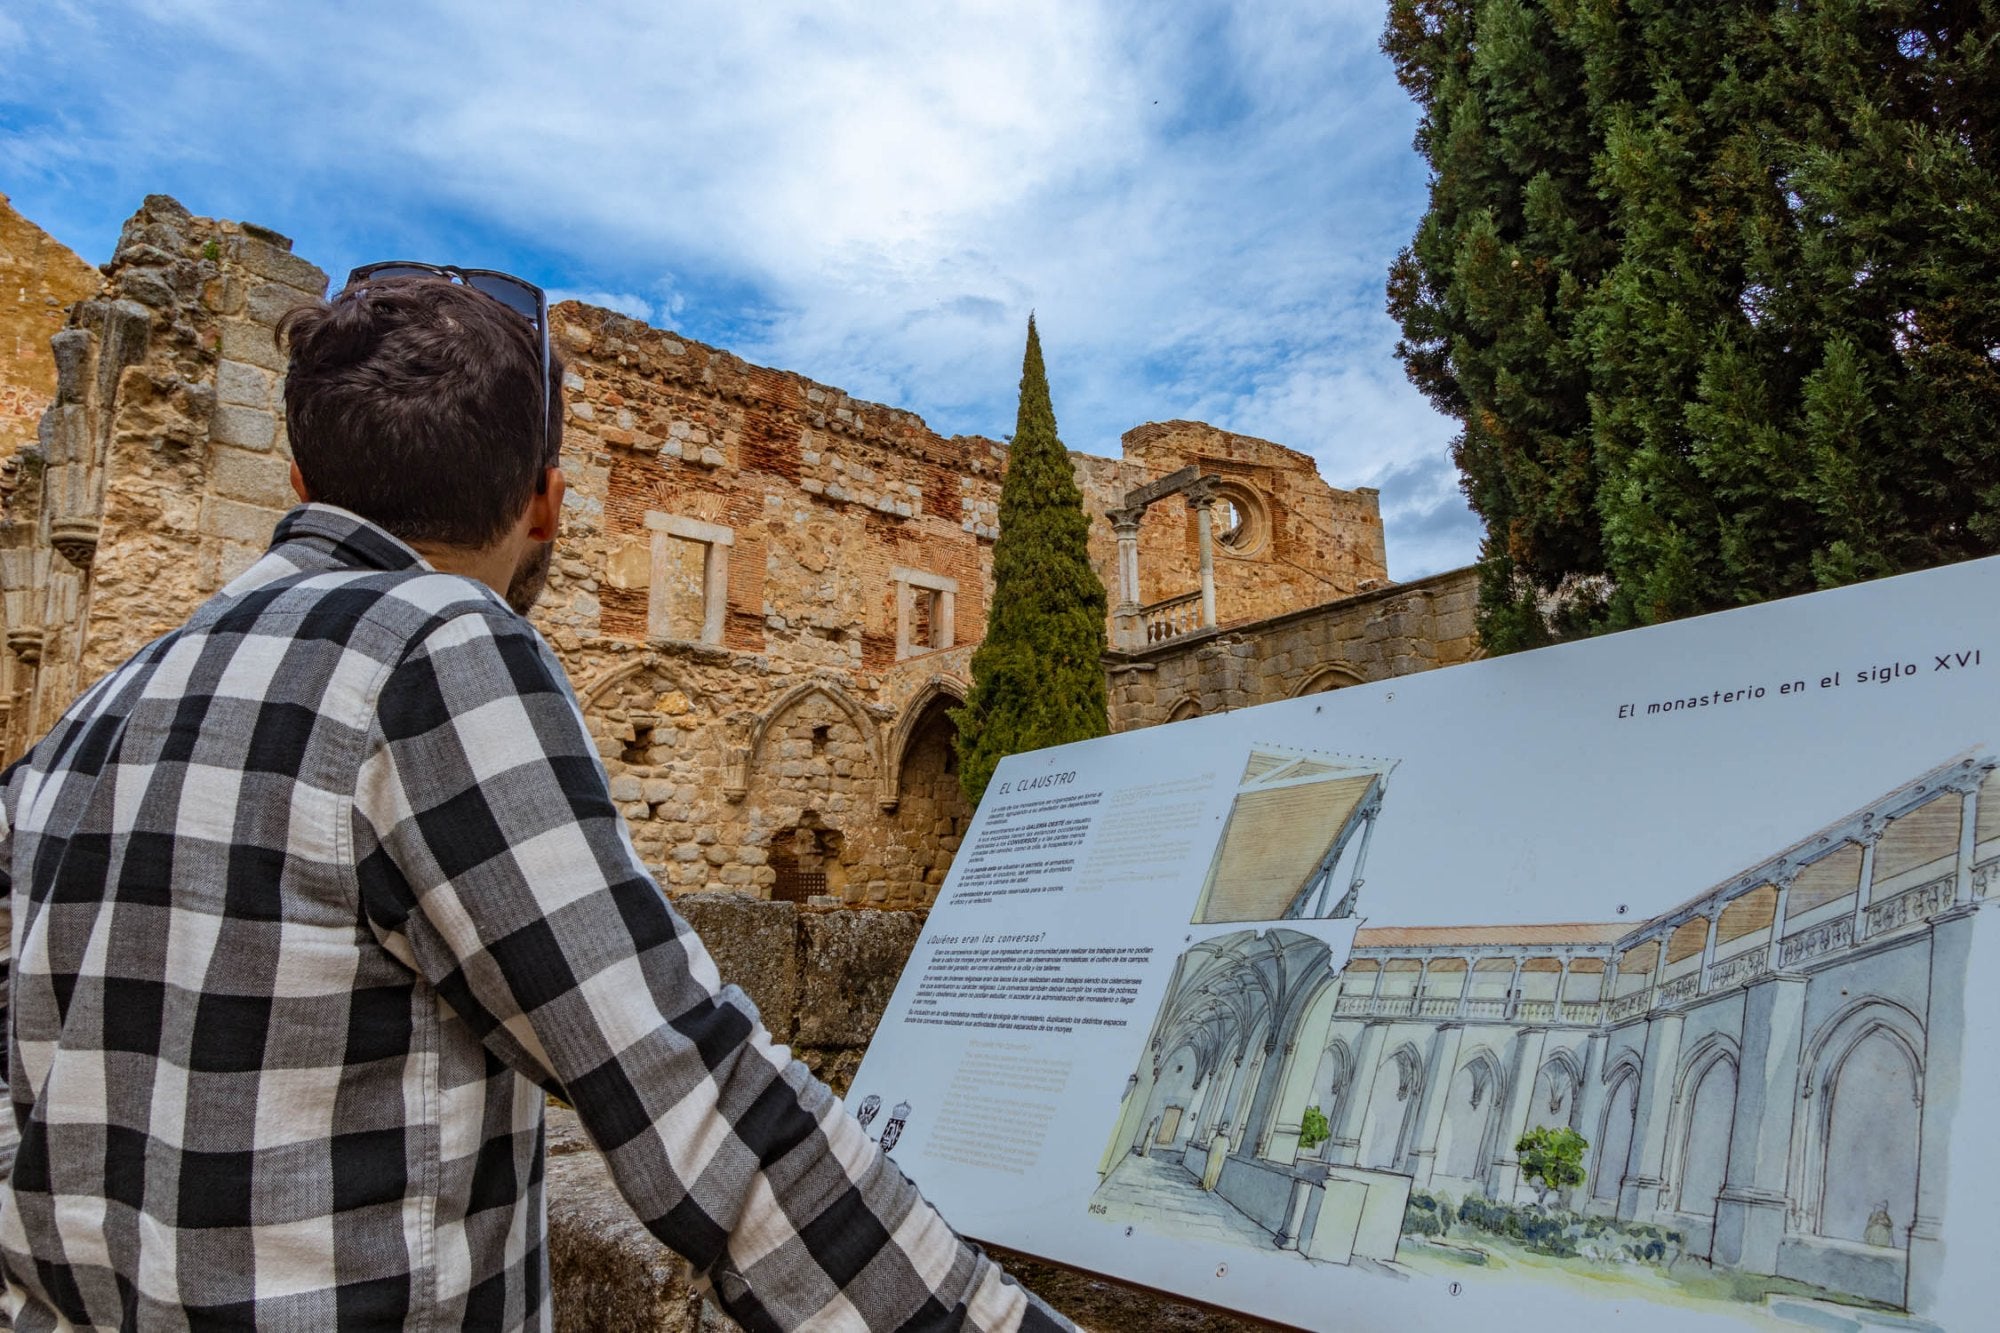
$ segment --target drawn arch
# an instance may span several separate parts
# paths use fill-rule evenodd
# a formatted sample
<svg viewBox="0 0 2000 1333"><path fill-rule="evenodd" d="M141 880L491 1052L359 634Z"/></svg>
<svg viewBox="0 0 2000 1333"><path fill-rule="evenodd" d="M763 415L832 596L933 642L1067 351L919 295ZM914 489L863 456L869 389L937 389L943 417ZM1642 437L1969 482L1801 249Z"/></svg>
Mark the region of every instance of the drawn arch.
<svg viewBox="0 0 2000 1333"><path fill-rule="evenodd" d="M1365 679L1348 667L1337 665L1327 665L1314 670L1289 692L1288 697L1297 697L1334 690L1365 683Z"/></svg>
<svg viewBox="0 0 2000 1333"><path fill-rule="evenodd" d="M903 773L910 749L919 732L927 723L934 707L965 704L968 688L965 683L955 678L939 675L930 678L909 701L898 718L887 743L886 766L881 805L884 810L893 811L902 798Z"/></svg>
<svg viewBox="0 0 2000 1333"><path fill-rule="evenodd" d="M771 729L790 712L815 694L823 697L846 715L864 741L875 776L884 771L881 730L864 707L835 682L814 679L794 687L778 698L753 724L746 753L749 772L757 772L766 739Z"/></svg>
<svg viewBox="0 0 2000 1333"><path fill-rule="evenodd" d="M1572 1052L1566 1049L1558 1049L1545 1060L1538 1071L1531 1091L1532 1099L1528 1128L1566 1126L1575 1127L1584 1079L1583 1069Z"/></svg>
<svg viewBox="0 0 2000 1333"><path fill-rule="evenodd" d="M1362 1165L1389 1170L1400 1170L1410 1148L1422 1098L1424 1061L1413 1043L1405 1042L1383 1059L1377 1071L1361 1135Z"/></svg>
<svg viewBox="0 0 2000 1333"><path fill-rule="evenodd" d="M1828 1020L1808 1044L1801 1064L1800 1111L1805 1123L1793 1161L1805 1226L1811 1233L1853 1241L1881 1241L1868 1232L1887 1229L1891 1248L1904 1248L1915 1208L1927 1050L1924 1024L1914 1012L1895 1002L1873 997L1859 999ZM1876 1216L1878 1209L1886 1214L1886 1228Z"/></svg>
<svg viewBox="0 0 2000 1333"><path fill-rule="evenodd" d="M1712 1216L1727 1173L1740 1064L1737 1042L1717 1032L1700 1041L1683 1063L1676 1085L1671 1124L1674 1169L1666 1184L1673 1192L1676 1211L1693 1216Z"/></svg>
<svg viewBox="0 0 2000 1333"><path fill-rule="evenodd" d="M1500 1109L1506 1098L1500 1062L1489 1049L1479 1046L1458 1064L1445 1091L1446 1100L1437 1149L1438 1171L1463 1180L1484 1181L1498 1152Z"/></svg>
<svg viewBox="0 0 2000 1333"><path fill-rule="evenodd" d="M1591 1172L1590 1195L1594 1198L1615 1201L1620 1195L1636 1127L1637 1097L1640 1084L1641 1062L1629 1050L1619 1057L1605 1073L1607 1091L1603 1111L1592 1146L1595 1156L1594 1168Z"/></svg>

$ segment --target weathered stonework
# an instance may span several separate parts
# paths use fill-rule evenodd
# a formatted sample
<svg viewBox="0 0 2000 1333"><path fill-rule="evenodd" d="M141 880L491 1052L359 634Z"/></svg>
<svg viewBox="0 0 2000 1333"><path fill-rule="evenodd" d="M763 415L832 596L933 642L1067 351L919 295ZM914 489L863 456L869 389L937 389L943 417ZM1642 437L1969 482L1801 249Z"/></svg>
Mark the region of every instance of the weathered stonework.
<svg viewBox="0 0 2000 1333"><path fill-rule="evenodd" d="M96 294L104 280L97 270L18 213L0 193L0 465L36 438L37 423L55 398L56 370L49 340L61 329L71 306Z"/></svg>
<svg viewBox="0 0 2000 1333"><path fill-rule="evenodd" d="M955 778L950 711L966 694L970 656L983 632L1005 446L982 437L939 437L917 418L592 307L565 303L551 319L566 364L566 524L537 620L567 667L639 852L670 893L722 891L879 907L924 906L936 895L970 814ZM275 326L287 310L323 294L326 276L264 228L198 218L156 195L128 222L100 291L73 306L54 340L55 398L12 501L0 577L6 591L11 755L39 735L86 684L168 629L259 554L291 501ZM1215 604L1224 628L1362 592L1386 578L1375 493L1328 488L1303 453L1191 422L1169 422L1128 431L1120 460L1072 455L1093 521L1092 558L1115 586L1117 550L1106 512L1134 487L1188 467L1222 479ZM1184 597L1199 584L1193 511L1177 496L1148 510L1136 545L1145 597Z"/></svg>
<svg viewBox="0 0 2000 1333"><path fill-rule="evenodd" d="M1111 654L1107 659L1110 716L1116 731L1255 705L1474 660L1480 654L1476 638L1477 572L1466 568L1257 621L1186 635L1140 652Z"/></svg>

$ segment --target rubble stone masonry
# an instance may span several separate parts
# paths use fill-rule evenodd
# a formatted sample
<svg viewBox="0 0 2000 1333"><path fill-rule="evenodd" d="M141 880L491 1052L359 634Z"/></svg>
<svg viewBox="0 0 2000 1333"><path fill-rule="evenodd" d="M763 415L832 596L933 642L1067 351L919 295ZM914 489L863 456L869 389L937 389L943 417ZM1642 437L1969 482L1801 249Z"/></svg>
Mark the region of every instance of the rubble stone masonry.
<svg viewBox="0 0 2000 1333"><path fill-rule="evenodd" d="M552 313L553 340L566 365L566 522L537 621L565 664L639 852L670 893L719 890L793 901L922 908L934 898L971 813L957 787L950 710L968 690L970 656L984 629L1005 444L977 436L940 437L919 418L594 307L565 302ZM327 276L263 227L194 217L170 198L152 195L127 225L101 276L10 211L0 218L23 297L9 383L51 402L0 506L7 754L19 754L89 682L171 627L260 554L291 498L275 325L288 309L324 294ZM1190 421L1132 429L1117 459L1073 453L1100 575L1115 590L1116 542L1106 517L1131 489L1191 465L1221 480L1215 521L1217 629L1109 659L1118 727L1167 719L1186 693L1205 710L1272 693L1194 681L1222 644L1262 643L1264 622L1284 619L1286 649L1258 658L1268 675L1342 666L1351 680L1464 656L1471 605L1408 632L1382 613L1386 569L1376 493L1329 488L1302 452ZM1138 537L1142 601L1183 597L1199 589L1197 524L1185 497L1171 496L1148 509ZM1310 607L1354 605L1338 633L1307 634L1287 619Z"/></svg>

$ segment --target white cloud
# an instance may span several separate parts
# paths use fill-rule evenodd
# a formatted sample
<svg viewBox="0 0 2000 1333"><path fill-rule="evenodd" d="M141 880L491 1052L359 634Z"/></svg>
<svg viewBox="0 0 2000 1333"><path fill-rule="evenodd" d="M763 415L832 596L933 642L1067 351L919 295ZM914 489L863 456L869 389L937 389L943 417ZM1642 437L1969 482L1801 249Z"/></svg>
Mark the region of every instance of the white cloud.
<svg viewBox="0 0 2000 1333"><path fill-rule="evenodd" d="M1423 171L1408 147L1416 116L1378 51L1380 0L1126 7L1107 0L990 0L953 6L832 0L727 7L621 0L556 10L519 0L297 7L212 0L202 6L147 4L134 16L60 10L27 60L87 120L19 135L0 162L47 177L111 165L124 189L176 188L199 210L245 215L299 236L301 252L329 269L410 245L448 246L458 263L536 262L553 288L925 414L940 431L1009 432L1025 315L1038 311L1065 439L1075 447L1115 453L1120 432L1145 420L1194 415L1310 451L1335 485L1383 484L1393 570L1401 576L1470 559L1476 534L1437 489L1450 429L1403 380L1382 298L1384 271L1420 213Z"/></svg>

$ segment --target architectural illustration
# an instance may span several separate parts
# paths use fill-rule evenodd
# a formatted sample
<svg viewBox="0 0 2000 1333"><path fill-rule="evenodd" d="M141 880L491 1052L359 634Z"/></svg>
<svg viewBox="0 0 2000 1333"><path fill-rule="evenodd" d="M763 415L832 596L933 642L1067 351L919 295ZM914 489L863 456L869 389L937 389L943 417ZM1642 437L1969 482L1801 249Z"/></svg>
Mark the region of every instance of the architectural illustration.
<svg viewBox="0 0 2000 1333"><path fill-rule="evenodd" d="M1194 910L1195 923L1351 917L1363 880L1369 842L1393 763L1268 746L1252 751Z"/></svg>
<svg viewBox="0 0 2000 1333"><path fill-rule="evenodd" d="M1325 945L1279 926L1202 941L1183 956L1121 1107L1093 1208L1158 1228L1320 1255L1348 1253L1405 1270L1477 1273L1479 1267L1569 1265L1606 1275L1650 1270L1635 1296L1756 1301L1774 1310L1842 1302L1922 1314L1933 1298L1942 1260L1942 1200L1966 1020L1967 956L2000 867L2000 759L1975 751L1922 774L1662 913L1637 923L1362 928L1345 969L1332 974ZM1581 1151L1582 1183L1551 1191L1545 1168L1516 1146L1542 1127ZM1398 1245L1370 1240L1387 1198L1396 1198Z"/></svg>

